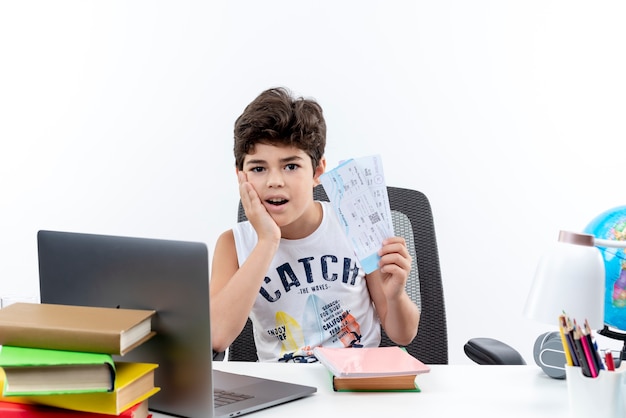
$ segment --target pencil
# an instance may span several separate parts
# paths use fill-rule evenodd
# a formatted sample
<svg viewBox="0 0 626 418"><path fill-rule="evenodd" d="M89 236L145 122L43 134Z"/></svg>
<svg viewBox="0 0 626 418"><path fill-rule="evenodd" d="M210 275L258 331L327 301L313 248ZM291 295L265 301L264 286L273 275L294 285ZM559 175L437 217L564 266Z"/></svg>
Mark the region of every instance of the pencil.
<svg viewBox="0 0 626 418"><path fill-rule="evenodd" d="M597 343L593 340L591 328L589 324L587 319L585 319L584 327L585 335L588 341L588 343L592 352L596 367L598 371L604 368L600 353L598 349Z"/></svg>
<svg viewBox="0 0 626 418"><path fill-rule="evenodd" d="M574 331L573 333L574 328L571 321L569 317L565 316L565 320L566 328L565 326L566 337L571 356L572 356L572 361L574 366L580 366L579 356L576 349L574 342L574 335L573 337Z"/></svg>
<svg viewBox="0 0 626 418"><path fill-rule="evenodd" d="M589 342L585 335L582 332L579 326L577 332L581 333L580 339L581 343L588 366L591 377L594 378L598 376L598 370L596 366L594 356L592 352L592 347L590 347Z"/></svg>
<svg viewBox="0 0 626 418"><path fill-rule="evenodd" d="M574 344L577 355L583 375L588 377L592 377L592 375L589 363L586 357L584 347L583 349L583 344L581 340L581 333L578 327L573 330Z"/></svg>
<svg viewBox="0 0 626 418"><path fill-rule="evenodd" d="M570 350L570 344L566 336L566 328L567 324L566 320L565 315L559 315L559 331L565 354L567 365L571 366L575 365L572 358L572 354Z"/></svg>

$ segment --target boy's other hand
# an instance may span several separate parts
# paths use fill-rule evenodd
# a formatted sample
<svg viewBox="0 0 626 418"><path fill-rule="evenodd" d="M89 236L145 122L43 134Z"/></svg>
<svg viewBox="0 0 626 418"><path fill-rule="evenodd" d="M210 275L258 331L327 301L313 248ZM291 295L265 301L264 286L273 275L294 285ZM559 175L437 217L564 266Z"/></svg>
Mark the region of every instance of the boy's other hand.
<svg viewBox="0 0 626 418"><path fill-rule="evenodd" d="M247 175L243 172L238 170L238 177L240 197L246 216L251 223L257 233L259 240L265 239L280 240L281 232L279 227L265 208L252 184L247 181Z"/></svg>
<svg viewBox="0 0 626 418"><path fill-rule="evenodd" d="M379 264L380 271L383 281L384 290L387 298L392 298L400 296L405 290L405 286L407 281L411 266L412 259L407 248L404 238L400 237L392 237L384 240L381 248L378 253L381 257Z"/></svg>

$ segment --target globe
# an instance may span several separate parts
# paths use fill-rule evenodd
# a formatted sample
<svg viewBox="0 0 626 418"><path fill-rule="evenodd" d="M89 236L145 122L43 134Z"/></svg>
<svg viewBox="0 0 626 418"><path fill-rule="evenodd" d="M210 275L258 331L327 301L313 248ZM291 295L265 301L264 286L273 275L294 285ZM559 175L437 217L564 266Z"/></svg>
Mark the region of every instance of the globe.
<svg viewBox="0 0 626 418"><path fill-rule="evenodd" d="M605 296L604 320L605 324L626 332L626 249L620 248L599 247L603 258L605 267L605 283L606 287ZM585 227L584 232L600 239L626 241L626 205L610 209L598 215Z"/></svg>

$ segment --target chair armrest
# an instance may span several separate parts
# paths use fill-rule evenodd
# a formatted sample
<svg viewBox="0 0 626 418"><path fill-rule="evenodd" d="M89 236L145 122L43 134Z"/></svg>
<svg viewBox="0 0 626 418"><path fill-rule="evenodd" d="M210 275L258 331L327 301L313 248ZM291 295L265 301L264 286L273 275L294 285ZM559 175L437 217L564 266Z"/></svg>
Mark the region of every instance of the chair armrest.
<svg viewBox="0 0 626 418"><path fill-rule="evenodd" d="M483 365L525 365L526 363L518 351L506 344L498 340L491 338L471 338L464 346L464 350L467 356L476 363Z"/></svg>

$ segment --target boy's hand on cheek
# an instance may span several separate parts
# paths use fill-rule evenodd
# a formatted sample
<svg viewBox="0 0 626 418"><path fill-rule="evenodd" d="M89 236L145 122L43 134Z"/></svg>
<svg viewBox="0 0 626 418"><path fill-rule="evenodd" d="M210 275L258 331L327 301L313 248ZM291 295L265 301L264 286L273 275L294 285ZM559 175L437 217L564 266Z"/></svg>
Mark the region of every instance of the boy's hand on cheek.
<svg viewBox="0 0 626 418"><path fill-rule="evenodd" d="M240 171L238 174L239 187L241 202L247 217L256 231L260 241L264 238L279 240L281 235L280 229L265 208L252 184L247 181L246 173Z"/></svg>

